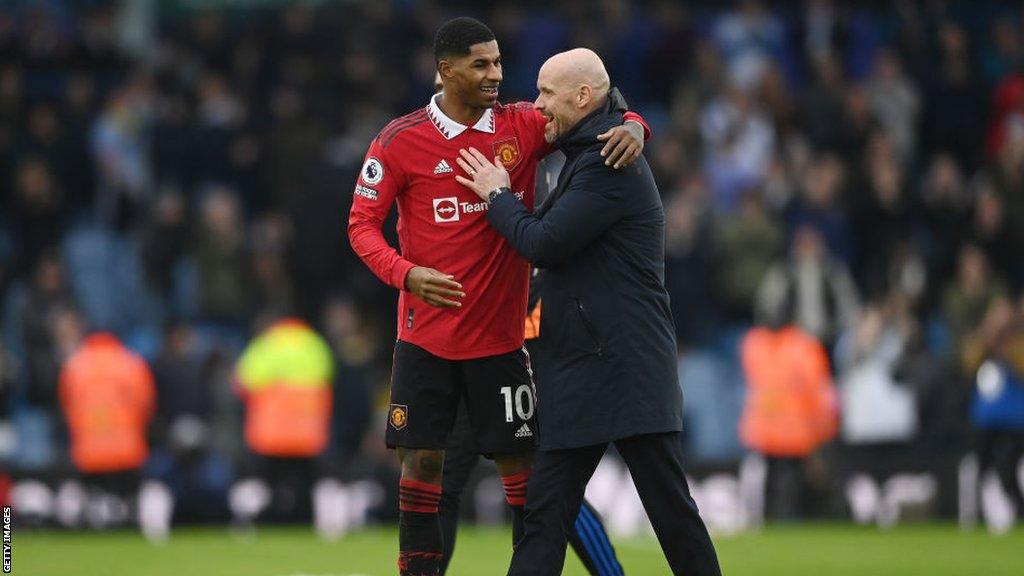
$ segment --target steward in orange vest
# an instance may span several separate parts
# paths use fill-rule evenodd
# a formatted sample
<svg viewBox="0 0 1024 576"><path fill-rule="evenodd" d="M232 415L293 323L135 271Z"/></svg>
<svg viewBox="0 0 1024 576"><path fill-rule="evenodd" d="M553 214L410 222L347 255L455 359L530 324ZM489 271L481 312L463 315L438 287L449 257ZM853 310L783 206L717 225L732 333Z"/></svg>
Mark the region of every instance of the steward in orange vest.
<svg viewBox="0 0 1024 576"><path fill-rule="evenodd" d="M61 372L58 392L61 405L66 417L70 436L72 461L80 471L89 474L127 471L139 468L148 457L147 427L155 409L155 387L150 370L142 358L124 346L110 333L98 333L88 337L64 365Z"/></svg>
<svg viewBox="0 0 1024 576"><path fill-rule="evenodd" d="M808 455L836 435L838 423L836 399L830 376L828 355L825 349L816 339L795 326L788 326L776 331L761 327L751 329L743 339L741 346L741 360L747 383L747 397L740 425L740 436L745 445L755 451L766 456L800 458Z"/></svg>
<svg viewBox="0 0 1024 576"><path fill-rule="evenodd" d="M329 438L332 398L333 359L329 346L311 327L296 319L286 319L276 323L259 335L244 351L237 365L236 376L246 403L245 438L252 451L263 456L294 458L316 457L326 448Z"/></svg>

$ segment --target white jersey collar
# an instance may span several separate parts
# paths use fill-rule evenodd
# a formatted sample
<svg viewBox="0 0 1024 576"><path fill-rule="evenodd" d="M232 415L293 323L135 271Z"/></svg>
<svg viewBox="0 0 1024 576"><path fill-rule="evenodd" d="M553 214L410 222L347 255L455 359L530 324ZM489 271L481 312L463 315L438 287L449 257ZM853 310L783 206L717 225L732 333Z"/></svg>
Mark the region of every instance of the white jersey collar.
<svg viewBox="0 0 1024 576"><path fill-rule="evenodd" d="M428 115L435 126L438 130L446 139L450 140L456 137L466 130L470 128L448 117L440 108L437 102L442 93L439 92L431 98L427 109ZM471 128L478 131L492 134L495 132L494 123L494 113L492 108L488 108L481 117Z"/></svg>

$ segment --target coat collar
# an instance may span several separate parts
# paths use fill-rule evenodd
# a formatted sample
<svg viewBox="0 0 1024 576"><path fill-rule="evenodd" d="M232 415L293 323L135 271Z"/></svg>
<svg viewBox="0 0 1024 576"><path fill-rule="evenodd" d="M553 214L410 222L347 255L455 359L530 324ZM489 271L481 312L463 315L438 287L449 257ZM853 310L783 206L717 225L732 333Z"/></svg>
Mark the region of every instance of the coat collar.
<svg viewBox="0 0 1024 576"><path fill-rule="evenodd" d="M439 92L432 97L427 108L428 115L434 125L438 130L446 139L450 140L456 137L466 130L470 128L450 118L442 111L437 103L442 93ZM477 131L493 134L495 132L494 121L494 113L492 108L488 108L481 117L471 128Z"/></svg>
<svg viewBox="0 0 1024 576"><path fill-rule="evenodd" d="M612 127L622 124L622 113L626 111L628 107L618 90L613 87L609 92L605 103L583 118L557 141L555 145L569 157L573 157L582 151L591 148L603 146L595 137Z"/></svg>

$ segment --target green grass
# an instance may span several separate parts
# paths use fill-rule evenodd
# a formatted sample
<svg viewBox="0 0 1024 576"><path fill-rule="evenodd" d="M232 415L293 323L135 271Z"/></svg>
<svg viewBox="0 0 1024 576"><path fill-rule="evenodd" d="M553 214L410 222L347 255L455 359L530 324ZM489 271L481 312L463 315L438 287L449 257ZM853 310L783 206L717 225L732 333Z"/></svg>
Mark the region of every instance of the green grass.
<svg viewBox="0 0 1024 576"><path fill-rule="evenodd" d="M299 576L395 576L396 530L376 529L352 534L334 543L321 542L306 528L261 528L253 539L231 537L225 529L183 529L175 532L170 543L152 547L135 532L98 533L34 532L14 532L13 565L15 575L48 576ZM980 530L964 533L949 525L908 526L888 531L842 525L806 525L771 528L759 533L714 538L726 576L832 575L837 576L1024 576L1024 532L1020 529L1006 536L992 537ZM510 555L507 530L464 528L460 533L459 546L449 574L453 576L504 575ZM669 574L655 539L616 540L617 551L628 575L641 576ZM585 572L570 551L564 574L582 576Z"/></svg>

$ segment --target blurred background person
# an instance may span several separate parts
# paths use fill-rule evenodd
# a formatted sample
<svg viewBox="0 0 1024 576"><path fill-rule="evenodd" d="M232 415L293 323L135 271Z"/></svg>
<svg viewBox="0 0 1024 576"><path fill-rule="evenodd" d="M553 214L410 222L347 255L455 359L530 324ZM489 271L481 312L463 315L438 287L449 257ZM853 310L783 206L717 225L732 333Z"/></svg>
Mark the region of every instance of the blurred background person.
<svg viewBox="0 0 1024 576"><path fill-rule="evenodd" d="M246 321L253 312L253 275L251 254L238 196L234 191L221 185L212 184L205 188L200 204L200 226L194 238L192 253L198 271L199 305L199 314L202 319L239 335L243 334Z"/></svg>
<svg viewBox="0 0 1024 576"><path fill-rule="evenodd" d="M736 214L719 218L716 224L714 241L718 275L716 282L719 300L728 318L734 321L748 323L753 320L753 303L762 280L782 253L785 232L780 223L773 219L765 203L761 190L754 187L743 194Z"/></svg>
<svg viewBox="0 0 1024 576"><path fill-rule="evenodd" d="M834 437L838 424L837 403L831 377L829 357L824 347L815 337L798 326L777 324L752 328L743 338L741 345L742 366L747 382L747 395L743 413L739 423L740 436L745 446L767 459L766 483L764 487L765 517L772 520L798 520L808 515L811 502L809 494L821 489L820 463L813 461L818 449Z"/></svg>
<svg viewBox="0 0 1024 576"><path fill-rule="evenodd" d="M917 433L916 398L907 385L897 380L897 370L900 366L905 349L909 347L914 328L906 315L900 314L894 303L877 303L865 308L853 327L844 333L837 344L835 353L839 378L840 402L843 408L842 435L845 441L854 444L894 442L907 442Z"/></svg>
<svg viewBox="0 0 1024 576"><path fill-rule="evenodd" d="M259 319L266 324L243 352L237 363L235 378L245 405L245 441L252 455L245 476L232 487L229 499L232 512L237 522L250 525L259 515L268 520L310 520L312 516L312 488L317 475L316 458L327 448L330 436L332 398L333 358L330 347L313 329L298 319L284 317L271 322L268 313Z"/></svg>
<svg viewBox="0 0 1024 576"><path fill-rule="evenodd" d="M991 502L995 496L985 493L993 490L983 483L981 496L982 510L989 527L993 532L1004 533L1013 526L1015 517L1024 513L1024 488L1018 478L1018 467L1024 452L1024 302L1017 304L1007 299L999 298L991 302L981 323L966 337L962 351L965 371L976 374L971 403L971 421L977 432L977 450L979 461L979 469L983 476L990 471L994 473L1003 492L1013 505L1008 514L1000 513Z"/></svg>
<svg viewBox="0 0 1024 576"><path fill-rule="evenodd" d="M214 421L219 415L213 389L215 383L210 367L210 351L201 348L194 326L180 318L167 321L163 331L163 347L152 364L158 402L153 424L153 453L147 464L147 474L165 485L175 501L174 517L177 522L199 522L222 521L228 518L227 495L234 471L231 461L219 450L214 437Z"/></svg>
<svg viewBox="0 0 1024 576"><path fill-rule="evenodd" d="M148 427L155 410L156 394L152 375L145 361L125 347L112 334L100 332L83 338L79 331L65 337L80 342L61 370L59 396L69 433L71 458L89 493L86 509L86 521L91 527L100 528L123 523L138 516L133 504L141 482L140 472L149 454Z"/></svg>
<svg viewBox="0 0 1024 576"><path fill-rule="evenodd" d="M840 330L852 324L860 306L859 295L848 270L843 263L832 258L818 231L809 225L795 230L788 257L775 263L765 274L757 293L755 306L757 317L771 325L792 323L827 346L831 346Z"/></svg>
<svg viewBox="0 0 1024 576"><path fill-rule="evenodd" d="M332 352L334 368L331 421L331 437L330 450L325 456L326 464L337 470L344 477L351 477L351 468L360 458L360 451L371 423L373 401L372 376L373 342L366 329L364 319L351 300L342 295L326 301L322 315L323 335Z"/></svg>
<svg viewBox="0 0 1024 576"><path fill-rule="evenodd" d="M141 74L137 74L111 93L103 110L94 123L91 136L92 152L97 161L98 187L96 215L101 223L121 231L136 217L152 193L153 179L149 155L150 131L152 120L152 88L149 78Z"/></svg>

